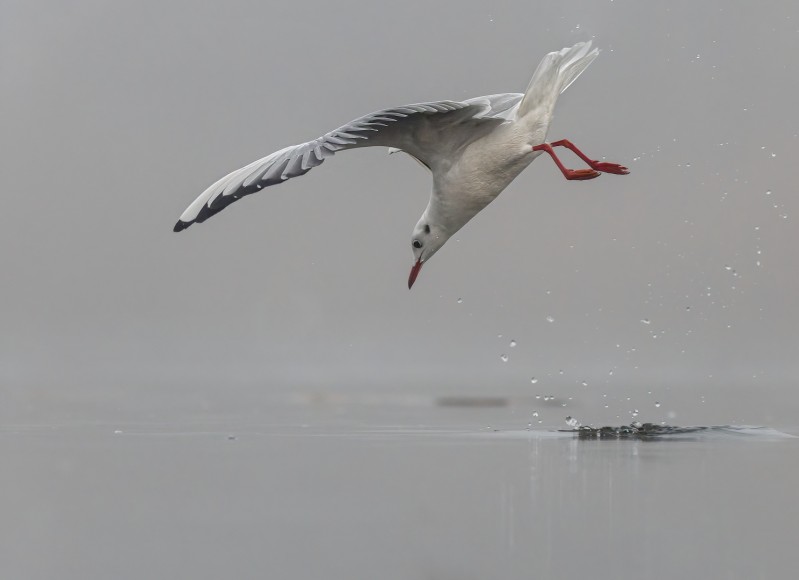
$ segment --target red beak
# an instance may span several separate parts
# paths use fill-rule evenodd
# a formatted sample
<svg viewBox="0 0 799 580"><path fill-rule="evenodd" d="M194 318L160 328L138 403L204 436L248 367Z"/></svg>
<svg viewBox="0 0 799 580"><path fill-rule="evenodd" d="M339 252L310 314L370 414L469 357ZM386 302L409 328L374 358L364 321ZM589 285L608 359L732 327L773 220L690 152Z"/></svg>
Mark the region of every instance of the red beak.
<svg viewBox="0 0 799 580"><path fill-rule="evenodd" d="M410 275L408 281L408 287L410 290L414 283L422 267L422 262L420 258L413 266L410 272Z"/></svg>

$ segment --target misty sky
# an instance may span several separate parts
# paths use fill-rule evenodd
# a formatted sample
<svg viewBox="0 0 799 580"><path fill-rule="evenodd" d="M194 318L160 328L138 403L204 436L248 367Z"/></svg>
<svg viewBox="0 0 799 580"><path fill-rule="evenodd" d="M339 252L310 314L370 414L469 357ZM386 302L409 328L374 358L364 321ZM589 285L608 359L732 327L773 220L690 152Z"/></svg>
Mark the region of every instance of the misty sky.
<svg viewBox="0 0 799 580"><path fill-rule="evenodd" d="M3 0L0 22L0 177L5 198L0 216L2 303L0 310L0 381L27 404L75 389L94 389L99 398L111 386L208 384L333 388L342 385L436 388L525 389L534 375L549 392L588 384L690 385L709 382L763 385L793 381L799 368L796 252L799 244L796 178L799 6L794 2L739 3L713 2L398 2L120 2ZM429 197L430 176L411 159L376 148L345 152L307 175L243 200L205 223L175 235L171 227L189 203L219 176L287 145L305 141L375 109L415 102L522 91L544 53L591 38L603 53L560 100L549 138L569 138L589 155L628 165L632 175L567 183L550 160L542 156L428 263L411 292L405 286L411 262L410 234Z"/></svg>

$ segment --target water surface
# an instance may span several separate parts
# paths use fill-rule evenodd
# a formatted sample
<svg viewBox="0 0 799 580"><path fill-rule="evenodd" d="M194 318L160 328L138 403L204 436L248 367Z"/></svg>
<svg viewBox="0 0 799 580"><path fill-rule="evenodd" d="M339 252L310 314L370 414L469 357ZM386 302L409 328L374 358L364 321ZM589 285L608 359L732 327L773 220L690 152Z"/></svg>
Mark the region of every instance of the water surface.
<svg viewBox="0 0 799 580"><path fill-rule="evenodd" d="M554 429L522 427L523 419L491 401L403 406L386 399L360 406L346 398L335 403L287 402L271 406L266 414L183 417L179 420L11 425L0 432L3 466L0 500L0 571L4 578L47 579L235 578L441 580L541 578L665 579L699 577L737 579L793 577L799 562L796 549L799 440L775 430L715 429L673 437L590 441Z"/></svg>

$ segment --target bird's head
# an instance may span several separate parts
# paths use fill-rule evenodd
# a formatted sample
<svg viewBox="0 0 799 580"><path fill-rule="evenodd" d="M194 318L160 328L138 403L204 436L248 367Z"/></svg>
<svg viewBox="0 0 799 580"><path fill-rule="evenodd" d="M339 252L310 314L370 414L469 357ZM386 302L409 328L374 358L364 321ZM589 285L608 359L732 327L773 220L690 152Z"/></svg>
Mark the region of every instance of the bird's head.
<svg viewBox="0 0 799 580"><path fill-rule="evenodd" d="M416 225L411 236L411 243L414 259L414 264L411 270L408 282L409 289L412 287L422 267L446 242L450 236L442 226L434 223L427 216L426 212Z"/></svg>

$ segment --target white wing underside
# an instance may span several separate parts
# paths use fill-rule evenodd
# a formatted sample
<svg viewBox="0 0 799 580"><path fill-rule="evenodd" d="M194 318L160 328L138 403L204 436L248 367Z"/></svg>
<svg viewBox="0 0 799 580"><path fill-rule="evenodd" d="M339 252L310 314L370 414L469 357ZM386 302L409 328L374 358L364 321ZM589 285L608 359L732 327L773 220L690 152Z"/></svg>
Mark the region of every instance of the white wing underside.
<svg viewBox="0 0 799 580"><path fill-rule="evenodd" d="M383 146L405 152L433 171L443 163L449 162L459 149L484 135L498 125L513 120L523 95L518 93L507 93L474 98L462 102L440 101L408 105L378 111L355 120L314 140L282 149L233 172L214 183L193 202L181 216L174 229L179 232L196 222L202 222L244 196L304 174L341 150L372 146Z"/></svg>

